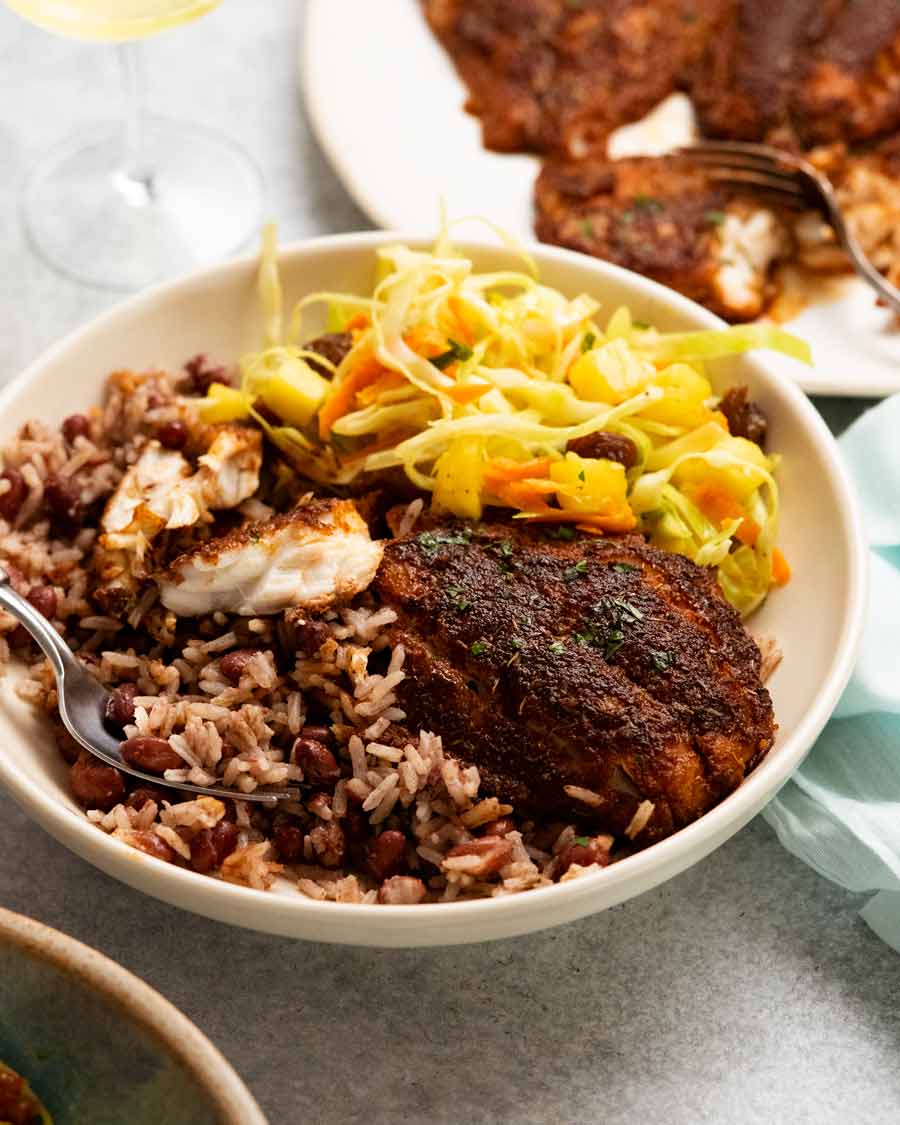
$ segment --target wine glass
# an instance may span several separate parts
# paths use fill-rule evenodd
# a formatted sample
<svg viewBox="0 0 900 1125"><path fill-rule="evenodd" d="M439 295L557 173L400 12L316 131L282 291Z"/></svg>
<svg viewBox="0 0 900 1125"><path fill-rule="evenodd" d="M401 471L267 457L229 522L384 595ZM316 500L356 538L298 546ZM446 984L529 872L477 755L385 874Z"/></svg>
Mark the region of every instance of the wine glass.
<svg viewBox="0 0 900 1125"><path fill-rule="evenodd" d="M221 0L6 0L7 5L30 22L69 37L117 42L125 84L125 113L122 122L79 136L48 154L33 170L26 183L23 205L25 225L33 245L54 268L78 280L113 289L135 289L223 257L242 246L259 227L262 193L260 174L250 159L233 141L204 128L147 116L143 111L141 60L136 40L200 17L216 7Z"/></svg>

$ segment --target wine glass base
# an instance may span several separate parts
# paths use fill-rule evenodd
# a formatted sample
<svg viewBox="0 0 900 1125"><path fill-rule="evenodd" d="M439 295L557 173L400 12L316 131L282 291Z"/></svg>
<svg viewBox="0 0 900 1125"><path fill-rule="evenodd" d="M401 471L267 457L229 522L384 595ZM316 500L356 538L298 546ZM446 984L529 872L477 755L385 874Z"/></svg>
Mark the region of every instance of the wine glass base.
<svg viewBox="0 0 900 1125"><path fill-rule="evenodd" d="M33 246L51 267L77 280L104 288L131 291L219 260L244 247L260 228L263 184L253 160L228 139L203 128L152 118L142 123L142 159L148 175L127 175L122 169L123 140L119 129L80 137L52 152L33 170L24 188L23 207L25 226Z"/></svg>

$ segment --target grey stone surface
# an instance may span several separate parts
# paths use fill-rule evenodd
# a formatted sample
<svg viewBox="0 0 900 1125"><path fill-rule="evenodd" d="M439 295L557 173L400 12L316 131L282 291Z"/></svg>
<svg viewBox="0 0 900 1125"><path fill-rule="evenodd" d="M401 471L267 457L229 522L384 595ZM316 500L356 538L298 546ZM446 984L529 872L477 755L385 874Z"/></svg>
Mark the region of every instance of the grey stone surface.
<svg viewBox="0 0 900 1125"><path fill-rule="evenodd" d="M861 900L833 887L783 851L762 821L755 822L705 862L659 889L591 920L514 941L454 950L379 952L294 943L225 927L140 897L65 851L0 795L0 903L43 920L111 955L165 994L210 1035L243 1075L274 1123L345 1122L597 1123L882 1123L900 1119L900 961L855 916ZM332 175L309 134L296 91L296 49L303 4L289 0L231 0L209 18L147 44L153 109L225 128L254 154L266 174L269 209L287 238L368 225ZM15 202L25 169L43 148L117 106L116 69L109 48L65 42L28 28L0 9L0 380L9 377L53 340L112 304L115 297L61 280L28 251L19 226ZM843 428L860 406L847 401L821 405L834 428Z"/></svg>

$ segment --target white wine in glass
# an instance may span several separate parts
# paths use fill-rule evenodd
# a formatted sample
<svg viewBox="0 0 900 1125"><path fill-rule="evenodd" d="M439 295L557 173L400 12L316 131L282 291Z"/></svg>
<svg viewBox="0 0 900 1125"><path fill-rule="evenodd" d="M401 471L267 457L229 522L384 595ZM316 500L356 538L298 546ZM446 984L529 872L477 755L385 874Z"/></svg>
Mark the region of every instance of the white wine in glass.
<svg viewBox="0 0 900 1125"><path fill-rule="evenodd" d="M259 227L262 194L259 173L247 155L233 142L209 130L144 115L140 59L135 41L197 18L217 7L221 0L5 0L7 6L35 25L72 38L117 42L125 81L125 111L121 123L92 131L51 152L33 171L26 185L23 210L27 229L33 245L51 265L75 279L114 289L135 289L223 257L246 243Z"/></svg>

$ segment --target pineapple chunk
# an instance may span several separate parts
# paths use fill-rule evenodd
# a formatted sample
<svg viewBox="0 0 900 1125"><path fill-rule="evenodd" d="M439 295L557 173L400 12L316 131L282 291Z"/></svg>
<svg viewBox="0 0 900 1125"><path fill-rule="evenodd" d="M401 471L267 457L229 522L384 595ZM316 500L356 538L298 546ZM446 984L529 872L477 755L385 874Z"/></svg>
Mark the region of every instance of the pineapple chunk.
<svg viewBox="0 0 900 1125"><path fill-rule="evenodd" d="M564 459L553 463L550 467L550 479L564 487L557 493L560 506L568 511L608 515L631 514L626 498L627 484L625 470L622 464L605 459L584 458L570 451Z"/></svg>
<svg viewBox="0 0 900 1125"><path fill-rule="evenodd" d="M436 481L433 494L433 506L436 511L447 512L460 517L478 519L482 516L483 454L483 443L481 439L472 437L456 438L437 460L435 467Z"/></svg>
<svg viewBox="0 0 900 1125"><path fill-rule="evenodd" d="M615 338L581 355L574 363L569 372L569 382L580 398L589 401L618 404L640 392L654 375L653 365L635 355L624 338Z"/></svg>
<svg viewBox="0 0 900 1125"><path fill-rule="evenodd" d="M687 460L678 467L673 475L673 481L677 486L690 485L715 485L723 488L741 504L745 503L760 484L760 477L753 469L744 465L733 465L716 467L698 458ZM771 471L771 463L759 446L741 437L726 437L717 444L714 451L730 454L760 469Z"/></svg>
<svg viewBox="0 0 900 1125"><path fill-rule="evenodd" d="M207 396L200 404L199 409L201 420L206 423L213 424L233 422L247 417L249 410L249 402L247 397L243 392L221 383L212 383L208 389Z"/></svg>
<svg viewBox="0 0 900 1125"><path fill-rule="evenodd" d="M644 407L641 413L645 418L665 424L690 428L702 425L711 418L711 413L704 403L712 396L712 388L708 381L692 367L683 363L675 363L661 370L652 380L652 384L664 390L663 397Z"/></svg>
<svg viewBox="0 0 900 1125"><path fill-rule="evenodd" d="M248 390L259 398L288 425L302 428L309 423L325 398L331 386L330 382L321 376L290 348L274 347L257 357L253 357L253 364L247 372Z"/></svg>

